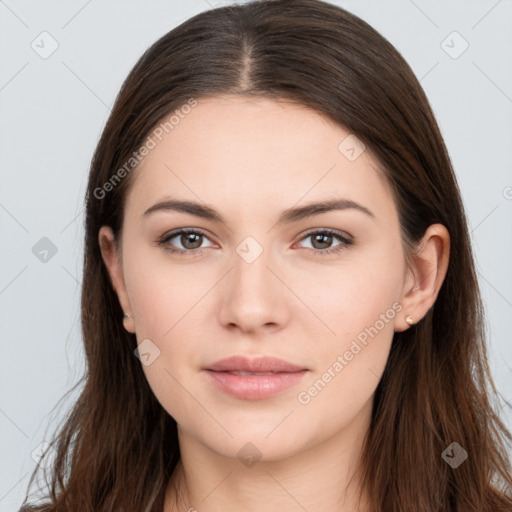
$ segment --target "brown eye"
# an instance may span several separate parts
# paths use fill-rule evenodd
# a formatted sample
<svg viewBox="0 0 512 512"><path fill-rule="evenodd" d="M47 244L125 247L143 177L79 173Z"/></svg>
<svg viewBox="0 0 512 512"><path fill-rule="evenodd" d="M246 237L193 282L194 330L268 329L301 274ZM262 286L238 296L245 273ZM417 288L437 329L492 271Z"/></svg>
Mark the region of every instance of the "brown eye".
<svg viewBox="0 0 512 512"><path fill-rule="evenodd" d="M191 233L185 233L180 236L180 242L185 248L190 249L195 249L200 247L202 240L202 236L201 234Z"/></svg>
<svg viewBox="0 0 512 512"><path fill-rule="evenodd" d="M307 234L302 240L311 239L311 249L320 255L329 254L340 251L354 243L353 240L344 236L340 233L330 230L317 230ZM333 240L337 240L340 242L333 246Z"/></svg>
<svg viewBox="0 0 512 512"><path fill-rule="evenodd" d="M195 229L181 229L164 236L161 240L158 241L158 245L168 252L181 254L190 253L197 253L202 251L204 247L201 247L205 239L208 239L202 231ZM181 247L176 247L176 243L181 245Z"/></svg>
<svg viewBox="0 0 512 512"><path fill-rule="evenodd" d="M329 234L320 233L312 235L312 246L318 249L324 249L329 248L333 241L333 236Z"/></svg>

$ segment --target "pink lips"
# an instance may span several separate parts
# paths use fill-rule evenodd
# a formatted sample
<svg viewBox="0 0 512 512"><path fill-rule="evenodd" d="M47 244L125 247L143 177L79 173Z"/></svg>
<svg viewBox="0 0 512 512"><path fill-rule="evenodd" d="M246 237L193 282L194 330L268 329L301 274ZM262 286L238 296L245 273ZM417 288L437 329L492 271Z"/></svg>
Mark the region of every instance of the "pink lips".
<svg viewBox="0 0 512 512"><path fill-rule="evenodd" d="M213 384L222 391L237 398L255 400L269 397L298 383L309 370L280 359L272 357L260 357L252 359L242 356L233 356L219 361L203 369ZM249 376L245 373L254 373Z"/></svg>

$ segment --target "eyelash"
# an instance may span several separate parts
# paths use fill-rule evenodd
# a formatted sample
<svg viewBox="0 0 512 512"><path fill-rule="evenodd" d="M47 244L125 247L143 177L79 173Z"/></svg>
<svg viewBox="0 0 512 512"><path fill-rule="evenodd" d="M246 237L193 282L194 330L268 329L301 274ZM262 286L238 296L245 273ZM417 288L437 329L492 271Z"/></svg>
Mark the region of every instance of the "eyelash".
<svg viewBox="0 0 512 512"><path fill-rule="evenodd" d="M314 235L319 235L319 234L332 236L336 238L340 241L340 244L328 249L315 249L306 248L315 252L320 256L325 256L340 252L346 248L353 244L353 240L349 239L338 232L330 229L323 229L308 232L298 241L302 241ZM177 249L168 244L171 240L181 234L195 234L208 238L204 231L194 228L184 228L163 236L158 242L158 246L162 247L167 252L174 254L180 254L184 255L188 253L193 254L200 254L206 248L200 248L187 250Z"/></svg>

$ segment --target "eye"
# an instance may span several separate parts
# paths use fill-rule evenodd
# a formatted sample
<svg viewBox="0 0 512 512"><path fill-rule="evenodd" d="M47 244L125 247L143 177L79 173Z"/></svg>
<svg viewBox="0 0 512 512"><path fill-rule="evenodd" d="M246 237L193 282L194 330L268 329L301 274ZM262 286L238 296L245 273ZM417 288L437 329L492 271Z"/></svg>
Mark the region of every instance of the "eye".
<svg viewBox="0 0 512 512"><path fill-rule="evenodd" d="M339 252L353 244L353 240L336 231L328 229L312 231L305 235L301 240L312 239L312 249L317 249L315 252L322 256ZM333 239L338 239L340 242L334 246L326 247L332 245Z"/></svg>
<svg viewBox="0 0 512 512"><path fill-rule="evenodd" d="M158 245L162 247L166 251L179 254L192 253L196 253L201 252L203 248L200 247L204 238L207 238L205 233L201 230L189 228L185 228L170 233L166 235L158 241ZM171 240L176 238L178 238L178 242L182 245L183 248L177 248L171 244Z"/></svg>

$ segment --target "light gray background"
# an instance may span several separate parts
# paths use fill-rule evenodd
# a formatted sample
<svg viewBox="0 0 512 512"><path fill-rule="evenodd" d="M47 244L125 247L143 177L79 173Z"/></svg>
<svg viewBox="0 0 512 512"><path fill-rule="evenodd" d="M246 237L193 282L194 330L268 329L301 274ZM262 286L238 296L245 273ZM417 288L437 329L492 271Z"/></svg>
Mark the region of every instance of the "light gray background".
<svg viewBox="0 0 512 512"><path fill-rule="evenodd" d="M57 402L78 379L84 367L80 335L79 305L83 242L83 200L90 159L119 87L138 57L156 39L191 16L212 7L229 3L202 0L170 1L73 0L68 2L25 0L0 0L0 147L1 151L0 224L1 231L0 290L1 365L0 382L0 511L18 511L34 461L31 454L45 438L46 428L51 434L77 393L50 415ZM467 210L483 298L487 309L491 368L499 391L512 401L512 269L512 0L451 1L403 0L385 1L333 1L366 20L393 43L413 68L429 97L451 155ZM42 237L50 238L58 252L44 264L31 250ZM500 414L512 429L512 413L501 401ZM55 52L45 59L36 53L51 50L51 37L59 44ZM52 36L39 36L45 30Z"/></svg>

